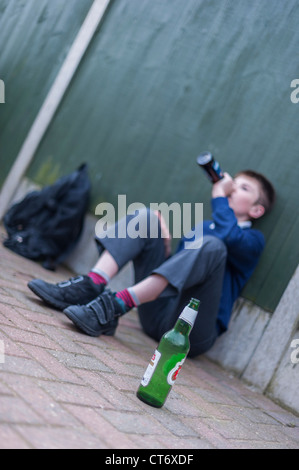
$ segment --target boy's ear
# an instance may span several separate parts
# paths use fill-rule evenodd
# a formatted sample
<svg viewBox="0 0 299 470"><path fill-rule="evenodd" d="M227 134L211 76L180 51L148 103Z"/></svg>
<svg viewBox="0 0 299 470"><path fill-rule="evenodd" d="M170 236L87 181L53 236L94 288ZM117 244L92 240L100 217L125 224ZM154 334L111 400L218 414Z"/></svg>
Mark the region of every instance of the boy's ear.
<svg viewBox="0 0 299 470"><path fill-rule="evenodd" d="M256 204L252 206L249 212L249 216L254 219L255 219L259 218L263 216L265 212L265 208L260 204Z"/></svg>

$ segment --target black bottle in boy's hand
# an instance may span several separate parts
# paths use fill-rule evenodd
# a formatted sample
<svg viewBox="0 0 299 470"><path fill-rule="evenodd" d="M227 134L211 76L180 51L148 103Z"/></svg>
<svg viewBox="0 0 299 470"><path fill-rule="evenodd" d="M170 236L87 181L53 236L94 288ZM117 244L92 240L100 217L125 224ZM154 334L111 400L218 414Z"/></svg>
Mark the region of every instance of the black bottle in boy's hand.
<svg viewBox="0 0 299 470"><path fill-rule="evenodd" d="M223 173L220 167L218 162L214 159L213 155L209 152L203 152L198 156L196 160L198 164L206 173L211 182L214 183L218 181L224 177Z"/></svg>

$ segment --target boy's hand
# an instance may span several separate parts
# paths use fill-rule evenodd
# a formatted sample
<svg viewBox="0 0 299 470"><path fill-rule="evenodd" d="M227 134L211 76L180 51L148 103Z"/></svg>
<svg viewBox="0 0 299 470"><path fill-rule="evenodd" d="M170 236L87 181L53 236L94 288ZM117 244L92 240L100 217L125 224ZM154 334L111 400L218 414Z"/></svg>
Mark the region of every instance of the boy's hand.
<svg viewBox="0 0 299 470"><path fill-rule="evenodd" d="M233 192L234 182L232 178L228 173L224 173L224 177L220 180L212 185L212 196L213 198L220 197L227 197L231 194L232 190Z"/></svg>

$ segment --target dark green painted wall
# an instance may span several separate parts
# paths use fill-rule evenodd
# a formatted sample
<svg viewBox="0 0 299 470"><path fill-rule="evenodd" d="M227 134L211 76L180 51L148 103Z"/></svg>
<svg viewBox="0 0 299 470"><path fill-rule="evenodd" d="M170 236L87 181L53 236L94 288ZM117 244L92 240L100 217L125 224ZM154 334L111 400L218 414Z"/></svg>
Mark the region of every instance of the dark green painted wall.
<svg viewBox="0 0 299 470"><path fill-rule="evenodd" d="M2 184L21 147L24 140L52 84L89 9L93 0L41 0L0 0L0 42L1 46L0 61L0 77L5 83L5 105L0 105L0 184Z"/></svg>
<svg viewBox="0 0 299 470"><path fill-rule="evenodd" d="M275 210L257 226L266 234L267 246L260 264L244 292L245 296L270 311L275 308L299 261L298 226L298 187L299 173L297 160L298 120L299 106L290 102L291 80L298 78L299 8L298 0L131 0L114 0L85 57L44 139L28 172L28 176L41 183L51 183L57 176L71 171L83 161L88 161L93 185L92 212L96 204L104 200L116 203L118 194L126 194L128 202L204 202L205 216L210 214L210 185L195 164L195 157L201 150L210 149L227 172L233 173L243 168L253 168L270 176L278 191L278 200ZM26 130L20 123L27 112L34 113L28 100L20 104L15 95L23 96L20 84L14 83L14 107L9 115L11 128L15 130L17 140L22 140ZM34 91L38 97L45 88L35 77L36 71L54 61L46 44L44 49L47 59L37 55L30 63ZM8 155L13 158L18 148L4 127L3 132ZM89 2L76 2L77 6L68 12L78 21L84 8ZM24 30L25 42L37 43L33 32L28 36ZM66 2L65 13L70 10ZM42 28L49 28L47 21Z"/></svg>

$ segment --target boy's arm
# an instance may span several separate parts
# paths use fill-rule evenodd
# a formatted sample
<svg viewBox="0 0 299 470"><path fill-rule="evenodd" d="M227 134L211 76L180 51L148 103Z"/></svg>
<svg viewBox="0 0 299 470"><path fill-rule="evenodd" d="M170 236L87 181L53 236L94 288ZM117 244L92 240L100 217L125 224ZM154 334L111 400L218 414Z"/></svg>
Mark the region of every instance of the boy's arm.
<svg viewBox="0 0 299 470"><path fill-rule="evenodd" d="M212 199L212 218L215 226L213 231L215 235L223 240L227 247L229 260L234 261L238 264L239 261L258 257L261 253L264 247L264 238L261 232L251 229L244 229L240 227L233 211L229 206L228 201L226 197L217 197Z"/></svg>
<svg viewBox="0 0 299 470"><path fill-rule="evenodd" d="M227 198L232 191L234 183L229 174L225 173L224 178L217 183L213 185L212 192L212 216L215 226L214 231L215 235L222 239L226 244L228 251L228 260L237 267L241 261L255 262L261 253L264 247L264 238L261 232L254 230L246 230L238 226L238 221L233 211L229 206Z"/></svg>

